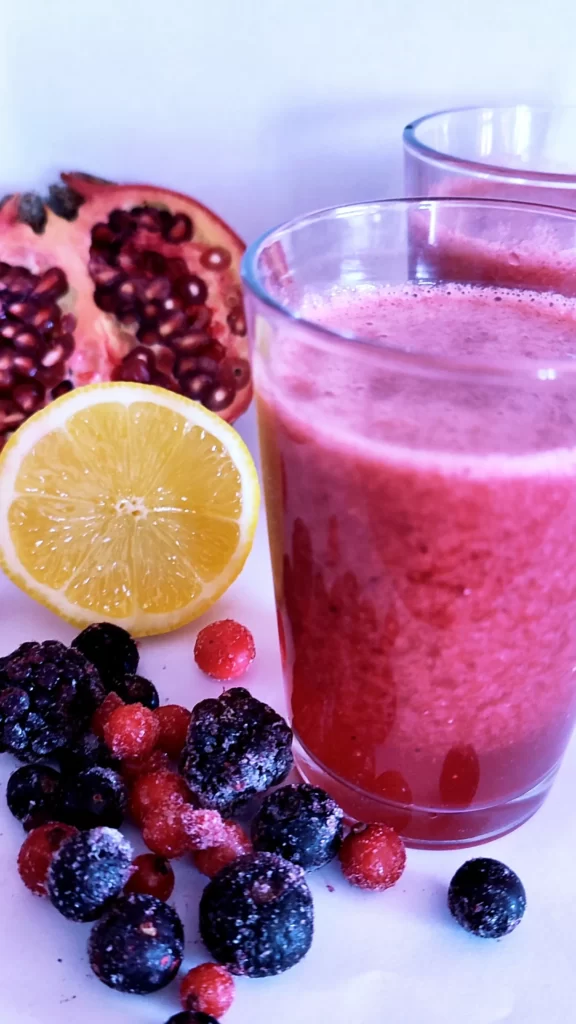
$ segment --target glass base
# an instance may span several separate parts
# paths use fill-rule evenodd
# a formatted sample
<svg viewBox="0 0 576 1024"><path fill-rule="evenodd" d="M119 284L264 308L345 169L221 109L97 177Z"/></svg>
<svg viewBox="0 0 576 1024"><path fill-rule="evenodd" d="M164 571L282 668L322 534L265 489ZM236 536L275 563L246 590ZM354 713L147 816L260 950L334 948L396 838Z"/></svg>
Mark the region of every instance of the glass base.
<svg viewBox="0 0 576 1024"><path fill-rule="evenodd" d="M392 802L370 794L345 781L319 764L295 737L294 751L297 768L305 781L323 788L339 803L350 820L385 823L396 829L409 847L428 849L464 848L492 841L516 829L530 818L544 802L559 767L559 762L528 792L500 804L488 806L474 806L462 809L431 809Z"/></svg>

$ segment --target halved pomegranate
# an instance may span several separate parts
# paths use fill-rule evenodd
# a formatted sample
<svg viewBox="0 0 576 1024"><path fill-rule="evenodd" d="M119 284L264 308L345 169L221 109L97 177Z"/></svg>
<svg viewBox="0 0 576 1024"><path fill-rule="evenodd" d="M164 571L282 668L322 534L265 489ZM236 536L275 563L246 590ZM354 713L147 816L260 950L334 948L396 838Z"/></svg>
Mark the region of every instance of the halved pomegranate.
<svg viewBox="0 0 576 1024"><path fill-rule="evenodd" d="M46 402L72 387L109 379L153 383L195 398L231 422L245 410L251 399L251 381L239 271L244 245L231 229L206 207L183 195L147 185L116 185L79 173L62 175L63 183L51 187L46 203L36 194L14 195L5 201L0 212L0 447L8 434Z"/></svg>

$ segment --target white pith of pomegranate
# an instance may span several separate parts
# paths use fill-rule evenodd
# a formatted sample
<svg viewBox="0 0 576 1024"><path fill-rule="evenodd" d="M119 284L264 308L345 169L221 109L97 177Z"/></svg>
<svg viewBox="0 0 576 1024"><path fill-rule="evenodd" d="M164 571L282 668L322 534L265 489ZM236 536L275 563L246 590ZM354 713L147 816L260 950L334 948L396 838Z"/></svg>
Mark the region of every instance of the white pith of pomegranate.
<svg viewBox="0 0 576 1024"><path fill-rule="evenodd" d="M11 197L0 210L0 444L25 418L52 398L71 388L101 380L129 380L160 385L194 398L232 422L247 408L251 398L251 379L239 271L244 244L216 215L188 197L149 186L118 186L75 174L61 176L78 203L71 221L46 208L41 234L22 219L21 196Z"/></svg>

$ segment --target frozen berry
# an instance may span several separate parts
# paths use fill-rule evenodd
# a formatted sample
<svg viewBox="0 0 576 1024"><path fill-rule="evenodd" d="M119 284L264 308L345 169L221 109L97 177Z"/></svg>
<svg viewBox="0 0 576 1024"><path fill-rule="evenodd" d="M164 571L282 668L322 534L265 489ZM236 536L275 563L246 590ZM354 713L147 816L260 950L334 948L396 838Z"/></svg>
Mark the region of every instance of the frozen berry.
<svg viewBox="0 0 576 1024"><path fill-rule="evenodd" d="M164 901L168 900L173 892L175 881L174 873L169 861L163 857L152 854L142 854L135 858L132 865L132 873L124 889L125 893L132 893L147 894Z"/></svg>
<svg viewBox="0 0 576 1024"><path fill-rule="evenodd" d="M226 815L232 814L252 797L283 781L292 766L292 732L284 720L270 707L254 698L243 688L232 688L217 698L201 701L193 710L181 767L182 773L199 805L217 810Z"/></svg>
<svg viewBox="0 0 576 1024"><path fill-rule="evenodd" d="M74 743L58 752L58 761L63 772L70 776L94 767L118 769L120 762L114 757L102 739L92 732L88 732L82 736Z"/></svg>
<svg viewBox="0 0 576 1024"><path fill-rule="evenodd" d="M180 997L182 1005L185 1010L199 1012L219 1018L229 1010L234 1000L235 986L234 979L225 967L212 963L204 963L190 970L183 979L180 985Z"/></svg>
<svg viewBox="0 0 576 1024"><path fill-rule="evenodd" d="M156 748L147 757L123 759L121 766L121 773L128 786L132 786L137 779L144 775L162 771L170 771L170 764L168 755L164 752Z"/></svg>
<svg viewBox="0 0 576 1024"><path fill-rule="evenodd" d="M47 641L42 643L26 643L0 661L0 694L4 694L4 705L0 704L0 748L11 752L22 761L29 762L57 755L58 751L72 743L87 730L93 713L104 699L105 691L96 668L79 652L57 641Z"/></svg>
<svg viewBox="0 0 576 1024"><path fill-rule="evenodd" d="M133 674L131 675L126 675L115 680L114 685L114 690L126 704L132 704L139 703L151 710L157 709L159 705L159 697L157 689L151 681L140 675Z"/></svg>
<svg viewBox="0 0 576 1024"><path fill-rule="evenodd" d="M197 665L206 674L220 681L228 681L238 678L245 673L255 657L255 647L252 635L247 628L231 619L227 619L212 623L201 630L196 639L194 654Z"/></svg>
<svg viewBox="0 0 576 1024"><path fill-rule="evenodd" d="M376 891L382 891L394 885L400 878L405 868L406 858L404 843L398 834L391 827L381 824L358 825L354 826L342 844L339 855L343 873L351 884L361 888Z"/></svg>
<svg viewBox="0 0 576 1024"><path fill-rule="evenodd" d="M63 916L75 921L91 921L100 916L111 900L121 892L129 877L132 857L132 846L116 829L103 827L76 834L65 840L53 858L48 875L48 892L52 903Z"/></svg>
<svg viewBox="0 0 576 1024"><path fill-rule="evenodd" d="M61 815L62 794L61 777L56 770L46 765L30 765L19 768L10 775L6 790L7 805L14 817L21 821L26 831L47 822L59 821Z"/></svg>
<svg viewBox="0 0 576 1024"><path fill-rule="evenodd" d="M127 788L121 776L111 769L97 766L82 772L68 782L64 797L64 819L81 829L88 829L100 825L118 828L122 825L127 808Z"/></svg>
<svg viewBox="0 0 576 1024"><path fill-rule="evenodd" d="M104 740L104 728L113 712L125 704L115 692L110 692L105 698L92 717L91 726L92 732L100 739Z"/></svg>
<svg viewBox="0 0 576 1024"><path fill-rule="evenodd" d="M516 873L498 860L487 858L476 858L467 862L458 869L450 884L448 895L448 906L456 921L465 929L480 937L499 938L511 933L522 920L526 906L526 895L524 887Z"/></svg>
<svg viewBox="0 0 576 1024"><path fill-rule="evenodd" d="M184 934L182 923L176 911L166 903L149 895L130 894L118 898L92 930L88 947L90 964L94 972L103 983L116 990L136 994L151 993L168 985L178 972L183 958Z"/></svg>
<svg viewBox="0 0 576 1024"><path fill-rule="evenodd" d="M47 876L54 854L67 839L78 831L72 826L56 822L51 822L33 829L28 835L18 855L18 870L21 878L27 888L35 894L41 896L47 896Z"/></svg>
<svg viewBox="0 0 576 1024"><path fill-rule="evenodd" d="M252 837L255 849L277 854L299 865L305 870L322 867L335 857L340 847L343 834L343 811L338 805L324 790L306 783L284 786L270 794L264 801L252 825Z"/></svg>
<svg viewBox="0 0 576 1024"><path fill-rule="evenodd" d="M196 809L187 805L183 810L182 820L184 829L189 839L189 850L203 850L216 846L226 838L226 826L219 812L214 810L204 809Z"/></svg>
<svg viewBox="0 0 576 1024"><path fill-rule="evenodd" d="M205 875L212 878L220 871L240 857L253 852L252 843L239 824L231 821L225 821L225 827L224 838L220 844L204 850L197 850L192 853L193 862L198 870Z"/></svg>
<svg viewBox="0 0 576 1024"><path fill-rule="evenodd" d="M104 739L109 748L116 757L123 758L143 757L152 752L159 736L159 725L152 711L140 704L131 704L116 708L104 724Z"/></svg>
<svg viewBox="0 0 576 1024"><path fill-rule="evenodd" d="M170 859L180 857L191 850L191 842L186 829L184 812L188 806L183 802L172 802L166 805L156 805L148 810L144 819L142 834L145 845L154 853Z"/></svg>
<svg viewBox="0 0 576 1024"><path fill-rule="evenodd" d="M188 788L183 778L175 772L167 770L160 771L139 776L134 782L130 798L130 815L138 825L142 826L149 811L159 806L164 808L170 805L184 803L190 796Z"/></svg>
<svg viewBox="0 0 576 1024"><path fill-rule="evenodd" d="M109 688L117 678L129 674L135 673L138 666L139 656L136 644L128 632L116 625L104 622L90 625L86 628L74 639L72 646L81 651L98 670L105 685Z"/></svg>
<svg viewBox="0 0 576 1024"><path fill-rule="evenodd" d="M218 1020L211 1016L201 1012L189 1011L182 1011L170 1017L166 1024L219 1024Z"/></svg>
<svg viewBox="0 0 576 1024"><path fill-rule="evenodd" d="M179 759L185 744L191 717L191 711L179 705L165 705L157 709L155 714L160 726L160 732L158 742L158 746L168 754L174 761Z"/></svg>
<svg viewBox="0 0 576 1024"><path fill-rule="evenodd" d="M200 901L200 931L203 941L214 958L227 966L233 974L261 977L276 975L295 965L309 950L313 934L313 908L312 897L301 868L272 854L263 853L241 858L222 870L206 887Z"/></svg>

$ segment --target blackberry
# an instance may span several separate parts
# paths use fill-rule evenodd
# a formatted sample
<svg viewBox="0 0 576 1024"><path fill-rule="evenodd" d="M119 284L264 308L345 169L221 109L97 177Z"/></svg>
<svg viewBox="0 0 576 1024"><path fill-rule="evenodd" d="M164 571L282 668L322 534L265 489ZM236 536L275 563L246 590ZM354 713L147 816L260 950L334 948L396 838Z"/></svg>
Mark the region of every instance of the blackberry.
<svg viewBox="0 0 576 1024"><path fill-rule="evenodd" d="M292 732L284 720L271 707L253 698L245 688L232 688L216 699L208 699L197 704L193 710L181 764L181 771L193 795L200 806L217 810L227 817L235 812L253 796L263 792L284 779L292 767Z"/></svg>
<svg viewBox="0 0 576 1024"><path fill-rule="evenodd" d="M338 805L324 790L305 783L283 787L270 794L264 801L252 825L252 839L256 850L274 853L301 866L305 870L322 867L335 857L341 845L343 834L343 811Z"/></svg>
<svg viewBox="0 0 576 1024"><path fill-rule="evenodd" d="M312 897L301 868L273 854L261 853L240 858L218 873L205 888L200 904L200 934L213 958L227 966L231 973L255 978L276 975L294 966L309 950L313 935L313 906Z"/></svg>
<svg viewBox="0 0 576 1024"><path fill-rule="evenodd" d="M22 822L24 829L28 831L43 824L61 820L62 790L60 774L54 769L44 765L29 765L19 768L9 776L6 791L6 798L9 809L15 818Z"/></svg>
<svg viewBox="0 0 576 1024"><path fill-rule="evenodd" d="M114 898L121 892L131 873L132 846L116 829L102 827L78 833L65 841L55 855L48 876L48 892L51 902L64 917L76 921L92 921L99 917Z"/></svg>
<svg viewBox="0 0 576 1024"><path fill-rule="evenodd" d="M113 687L114 690L125 704L131 704L140 703L152 711L159 707L159 695L157 690L153 683L145 677L135 674L128 674L115 680Z"/></svg>
<svg viewBox="0 0 576 1024"><path fill-rule="evenodd" d="M118 829L122 824L126 812L128 795L126 786L120 775L111 769L97 766L88 769L70 780L64 794L63 820L81 829L89 829L100 825Z"/></svg>
<svg viewBox="0 0 576 1024"><path fill-rule="evenodd" d="M63 772L71 776L94 767L109 768L115 770L120 767L120 761L114 757L104 741L92 732L88 732L79 737L74 743L58 752L58 760Z"/></svg>
<svg viewBox="0 0 576 1024"><path fill-rule="evenodd" d="M104 698L105 691L97 671L81 652L69 648L57 641L48 641L41 643L25 643L10 655L0 661L0 692L5 702L0 701L0 740L4 748L23 761L32 762L53 755L76 740L89 726L91 716Z"/></svg>
<svg viewBox="0 0 576 1024"><path fill-rule="evenodd" d="M197 1011L182 1011L170 1017L166 1024L219 1024L217 1019L207 1014Z"/></svg>
<svg viewBox="0 0 576 1024"><path fill-rule="evenodd" d="M169 984L178 972L183 958L184 942L184 932L180 918L174 909L165 903L151 896L142 894L129 894L116 900L101 920L94 926L89 940L88 949L90 964L94 972L103 983L114 989L135 994L147 994L162 988Z"/></svg>
<svg viewBox="0 0 576 1024"><path fill-rule="evenodd" d="M523 885L516 873L499 861L489 858L476 858L467 862L458 869L451 881L448 894L448 906L456 921L466 930L480 937L501 938L514 930L522 919L526 906L526 894Z"/></svg>
<svg viewBox="0 0 576 1024"><path fill-rule="evenodd" d="M114 684L116 679L136 672L139 660L139 653L135 642L127 631L114 624L104 622L91 625L84 629L72 642L72 646L82 652L86 657L97 669L107 690L115 689Z"/></svg>

